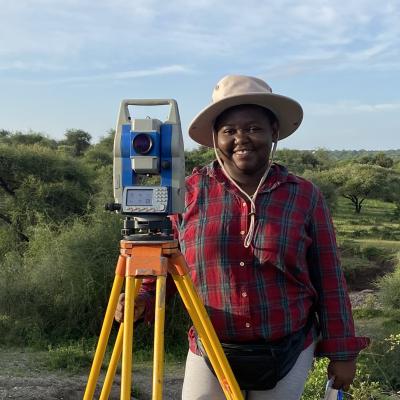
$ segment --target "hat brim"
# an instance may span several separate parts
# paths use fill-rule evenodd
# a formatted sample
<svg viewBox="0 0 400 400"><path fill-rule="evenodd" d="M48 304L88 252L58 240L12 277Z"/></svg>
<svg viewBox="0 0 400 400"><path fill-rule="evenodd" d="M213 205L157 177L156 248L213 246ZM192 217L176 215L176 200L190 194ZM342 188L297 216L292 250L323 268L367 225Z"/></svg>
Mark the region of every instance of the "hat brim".
<svg viewBox="0 0 400 400"><path fill-rule="evenodd" d="M189 127L189 135L193 140L202 145L209 147L213 147L213 128L216 118L224 111L229 108L240 105L250 104L259 105L272 111L276 116L279 122L279 140L286 138L294 132L301 124L303 117L303 112L302 108L298 102L288 97L271 93L249 93L247 94L239 95L225 98L206 107L194 118Z"/></svg>

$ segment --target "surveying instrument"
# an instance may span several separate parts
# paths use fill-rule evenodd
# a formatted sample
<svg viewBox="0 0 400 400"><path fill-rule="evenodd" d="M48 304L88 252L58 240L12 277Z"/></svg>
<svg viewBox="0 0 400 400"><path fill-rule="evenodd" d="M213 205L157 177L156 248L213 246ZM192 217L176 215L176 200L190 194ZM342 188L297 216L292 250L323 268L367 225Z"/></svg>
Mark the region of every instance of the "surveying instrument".
<svg viewBox="0 0 400 400"><path fill-rule="evenodd" d="M125 297L124 320L119 329L99 399L103 400L108 399L118 364L122 353L121 380L121 400L131 400L134 320L135 298L138 294L143 279L152 277L156 279L152 400L162 400L164 364L164 335L166 276L170 274L203 344L226 398L232 400L243 400L243 396L224 353L218 338L190 277L188 267L172 234L172 225L168 215L182 213L184 209L185 182L184 151L179 114L176 101L172 99L165 100L123 100L120 107L114 144L113 182L115 202L106 206L107 210L120 212L124 217L120 253L116 267L114 280L95 354L84 395L84 400L93 399L122 286L125 280ZM163 106L169 106L169 116L165 122L150 118L140 119L131 117L129 107L138 106ZM160 177L160 185L140 186L140 179L143 175Z"/></svg>

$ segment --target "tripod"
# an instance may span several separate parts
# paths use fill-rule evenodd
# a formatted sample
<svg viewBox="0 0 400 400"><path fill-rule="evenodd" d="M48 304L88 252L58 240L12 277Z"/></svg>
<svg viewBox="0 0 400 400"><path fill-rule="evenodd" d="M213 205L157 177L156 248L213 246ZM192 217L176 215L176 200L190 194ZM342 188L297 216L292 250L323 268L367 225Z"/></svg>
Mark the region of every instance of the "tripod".
<svg viewBox="0 0 400 400"><path fill-rule="evenodd" d="M224 353L218 338L190 277L188 267L178 247L177 241L163 237L141 235L146 240L120 240L120 255L117 263L114 280L100 335L84 395L84 400L92 400L102 364L120 293L125 278L125 300L124 321L120 326L100 396L100 400L108 399L119 360L122 352L121 387L121 400L131 400L132 370L132 350L134 311L134 300L139 291L143 277L156 277L153 374L152 387L152 400L162 400L164 362L164 336L166 276L169 272L172 277L184 304L200 337L226 398L230 400L243 400L243 396Z"/></svg>

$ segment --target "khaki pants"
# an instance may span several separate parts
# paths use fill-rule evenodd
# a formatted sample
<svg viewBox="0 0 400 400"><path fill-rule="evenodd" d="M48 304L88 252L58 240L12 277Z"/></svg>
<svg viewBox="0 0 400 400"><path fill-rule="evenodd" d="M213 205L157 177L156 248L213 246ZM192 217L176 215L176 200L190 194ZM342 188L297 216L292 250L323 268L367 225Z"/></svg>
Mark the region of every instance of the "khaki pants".
<svg viewBox="0 0 400 400"><path fill-rule="evenodd" d="M281 380L277 384L275 388L265 391L249 391L243 395L246 400L299 400L302 394L307 377L313 361L315 344L313 343L301 353L294 366L290 372ZM189 350L186 363L182 394L182 400L225 400L225 397L217 379L209 369L202 357L195 354Z"/></svg>

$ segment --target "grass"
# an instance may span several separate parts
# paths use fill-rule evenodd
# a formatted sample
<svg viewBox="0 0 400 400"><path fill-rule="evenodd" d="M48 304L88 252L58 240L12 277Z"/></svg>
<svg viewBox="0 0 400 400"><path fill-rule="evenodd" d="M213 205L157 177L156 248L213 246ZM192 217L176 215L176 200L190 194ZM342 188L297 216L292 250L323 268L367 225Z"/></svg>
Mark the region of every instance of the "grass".
<svg viewBox="0 0 400 400"><path fill-rule="evenodd" d="M384 250L389 252L390 253L395 253L399 251L400 251L400 241L398 240L389 240L375 239L363 238L361 239L355 239L355 243L356 242L363 248L370 246L383 249Z"/></svg>
<svg viewBox="0 0 400 400"><path fill-rule="evenodd" d="M340 197L338 200L338 206L333 214L333 218L339 239L352 239L358 242L362 246L374 246L382 248L386 250L400 251L400 221L394 218L395 205L394 204L376 200L366 200L360 214L354 213L354 208L349 200Z"/></svg>
<svg viewBox="0 0 400 400"><path fill-rule="evenodd" d="M344 271L350 290L361 290L367 288L374 288L376 280L386 273L392 271L396 256L400 251L400 221L395 219L395 205L390 203L377 200L366 200L360 214L356 214L350 201L342 197L338 199L338 204L333 216Z"/></svg>

